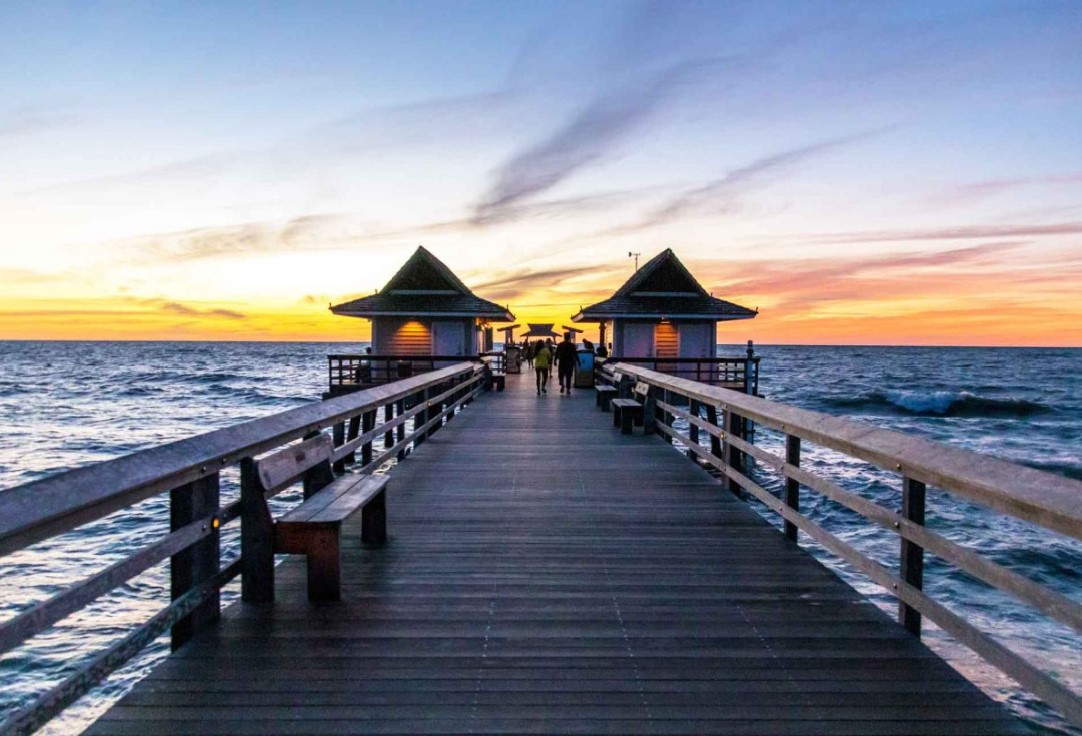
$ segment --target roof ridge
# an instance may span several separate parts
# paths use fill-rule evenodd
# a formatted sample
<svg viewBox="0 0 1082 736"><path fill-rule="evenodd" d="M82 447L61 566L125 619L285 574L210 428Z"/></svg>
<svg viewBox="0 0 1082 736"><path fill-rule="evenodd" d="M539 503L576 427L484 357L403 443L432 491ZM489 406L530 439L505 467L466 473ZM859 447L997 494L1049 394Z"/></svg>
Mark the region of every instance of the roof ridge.
<svg viewBox="0 0 1082 736"><path fill-rule="evenodd" d="M644 264L614 293L612 297L623 296L628 296L635 292L642 283L655 271L667 262L671 262L693 287L694 291L703 296L708 296L708 293L678 258L672 248L666 248Z"/></svg>

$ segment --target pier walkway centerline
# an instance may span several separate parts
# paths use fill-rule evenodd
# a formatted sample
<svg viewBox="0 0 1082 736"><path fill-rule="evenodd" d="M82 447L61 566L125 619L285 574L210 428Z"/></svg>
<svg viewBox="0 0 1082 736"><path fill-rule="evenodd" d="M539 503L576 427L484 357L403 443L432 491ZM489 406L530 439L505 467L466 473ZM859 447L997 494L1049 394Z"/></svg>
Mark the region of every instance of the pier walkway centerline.
<svg viewBox="0 0 1082 736"><path fill-rule="evenodd" d="M654 437L621 435L595 406L592 390L561 396L553 379L544 397L534 395L532 376L509 376L504 393L484 395L391 471L387 546L363 550L358 527L344 537L341 603L308 603L303 558L289 558L277 568L276 601L268 607L236 603L223 611L221 621L175 652L89 729L88 734L404 734L477 733L648 734L1016 734L1031 732L897 624L791 542L706 472Z"/></svg>

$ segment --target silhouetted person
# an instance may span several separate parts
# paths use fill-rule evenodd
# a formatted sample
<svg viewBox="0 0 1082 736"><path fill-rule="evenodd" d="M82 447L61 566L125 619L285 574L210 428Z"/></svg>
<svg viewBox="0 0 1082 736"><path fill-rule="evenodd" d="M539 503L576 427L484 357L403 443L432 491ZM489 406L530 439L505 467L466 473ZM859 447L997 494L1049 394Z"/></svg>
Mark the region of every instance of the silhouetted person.
<svg viewBox="0 0 1082 736"><path fill-rule="evenodd" d="M533 363L536 376L537 394L547 393L547 389L545 385L548 379L551 354L545 344L539 339L536 343L533 353Z"/></svg>
<svg viewBox="0 0 1082 736"><path fill-rule="evenodd" d="M603 342L597 349L597 356L603 358L609 357L609 350Z"/></svg>
<svg viewBox="0 0 1082 736"><path fill-rule="evenodd" d="M569 395L571 391L572 377L575 369L578 364L578 353L575 345L571 340L571 333L565 333L564 340L557 346L555 354L555 361L557 365L561 392Z"/></svg>
<svg viewBox="0 0 1082 736"><path fill-rule="evenodd" d="M546 338L545 342L545 346L549 352L550 358L550 367L551 365L552 359L555 353L555 346L551 338ZM546 375L546 380L545 378L546 385L551 376L552 372L551 369Z"/></svg>

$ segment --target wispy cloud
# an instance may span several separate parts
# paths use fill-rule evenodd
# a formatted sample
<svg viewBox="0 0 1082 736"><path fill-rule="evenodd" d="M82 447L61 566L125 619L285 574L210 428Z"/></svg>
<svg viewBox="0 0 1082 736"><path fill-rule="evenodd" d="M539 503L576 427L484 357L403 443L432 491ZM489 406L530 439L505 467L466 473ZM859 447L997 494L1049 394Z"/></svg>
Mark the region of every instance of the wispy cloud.
<svg viewBox="0 0 1082 736"><path fill-rule="evenodd" d="M1082 185L1082 174L1071 174L1035 177L1023 177L989 180L956 185L938 193L933 201L940 204L944 198L960 202L970 202L982 200L1021 189L1034 188L1075 187Z"/></svg>
<svg viewBox="0 0 1082 736"><path fill-rule="evenodd" d="M0 115L0 139L32 135L72 124L78 120L77 116L69 111L57 108L31 107L21 107Z"/></svg>
<svg viewBox="0 0 1082 736"><path fill-rule="evenodd" d="M336 214L314 214L297 217L281 222L252 222L216 227L199 228L171 233L150 235L123 242L123 246L155 261L184 261L291 250L331 250L345 247L353 237L351 228L358 225L347 216Z"/></svg>
<svg viewBox="0 0 1082 736"><path fill-rule="evenodd" d="M497 169L494 183L482 197L474 212L474 220L479 223L499 218L505 210L551 189L585 167L597 162L644 125L663 103L687 85L718 69L718 61L690 61L675 64L658 73L644 73L643 78L627 82L619 88L607 91L590 101L571 119L547 138L530 146L514 155Z"/></svg>
<svg viewBox="0 0 1082 736"><path fill-rule="evenodd" d="M869 256L729 262L721 266L709 263L696 265L717 295L738 294L743 298L773 303L775 310L795 311L826 303L866 299L871 306L876 300L924 295L951 295L1015 280L1019 271L1016 262L1018 251L1029 245L1024 241L1002 241L936 252L899 252ZM1041 268L1042 276L1051 280L1059 278L1047 268Z"/></svg>
<svg viewBox="0 0 1082 736"><path fill-rule="evenodd" d="M189 317L207 317L231 320L243 320L248 317L244 314L234 310L219 308L199 308L184 303L162 298L129 298L125 300L149 307L157 311L174 315Z"/></svg>
<svg viewBox="0 0 1082 736"><path fill-rule="evenodd" d="M960 240L1000 238L1029 238L1047 236L1082 234L1082 222L1073 221L1050 224L975 225L905 230L882 230L826 234L811 236L807 240L814 243L853 243Z"/></svg>

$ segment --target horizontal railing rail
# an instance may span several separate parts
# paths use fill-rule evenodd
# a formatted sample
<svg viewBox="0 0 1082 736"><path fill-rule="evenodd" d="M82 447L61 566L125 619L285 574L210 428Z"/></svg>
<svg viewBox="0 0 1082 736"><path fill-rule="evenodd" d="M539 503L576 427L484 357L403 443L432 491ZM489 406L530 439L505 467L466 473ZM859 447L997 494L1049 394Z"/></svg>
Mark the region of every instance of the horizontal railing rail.
<svg viewBox="0 0 1082 736"><path fill-rule="evenodd" d="M460 361L449 367L239 424L0 491L0 556L12 553L168 491L170 495L170 531L99 572L70 585L0 624L0 653L11 650L161 562L170 559L171 603L81 665L64 680L0 722L0 735L30 733L52 718L166 631L171 631L174 650L219 617L221 588L240 574L244 562L240 556L221 563L221 527L241 517L240 501L222 504L218 495L222 470L328 429L332 430L334 470L342 473L348 463L359 473L371 473L396 456L401 460L410 444L419 445L483 389L485 369L481 363ZM377 453L372 444L382 436L383 449ZM377 412L382 407L384 422L376 427Z"/></svg>
<svg viewBox="0 0 1082 736"><path fill-rule="evenodd" d="M328 354L328 385L332 390L337 387L347 386L364 388L387 383L443 368L448 365L465 361L475 362L481 359L481 355L441 355L363 354Z"/></svg>
<svg viewBox="0 0 1082 736"><path fill-rule="evenodd" d="M628 363L672 376L686 379L710 385L722 385L756 395L758 388L758 380L760 357L732 356L710 357L705 358L616 356L607 359L604 364Z"/></svg>
<svg viewBox="0 0 1082 736"><path fill-rule="evenodd" d="M619 382L643 382L649 387L644 410L646 431L683 444L691 455L722 473L732 491L753 496L782 518L785 536L796 542L801 530L822 547L853 566L899 600L899 622L919 637L922 615L1059 711L1070 721L1082 727L1082 697L924 592L924 557L926 551L1082 634L1082 604L944 537L924 526L926 491L929 485L984 507L1082 541L1082 482L869 424L793 407L717 386L709 386L623 362L607 365L606 371ZM900 553L897 574L838 537L800 511L800 489L818 493L899 536ZM804 442L834 451L896 475L900 481L901 513L875 503L800 464ZM744 431L749 421L785 436L784 457L747 441ZM747 458L753 458L783 481L780 498L753 477ZM673 427L677 418L689 425L686 436ZM698 444L703 433L710 439L709 448Z"/></svg>

